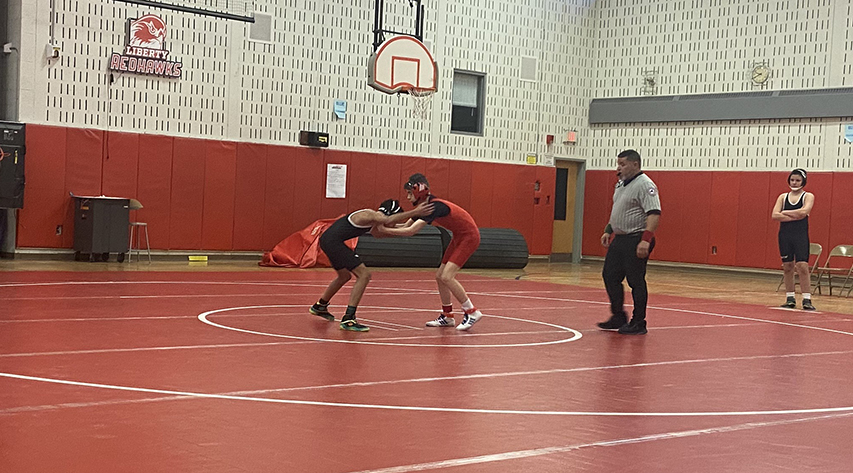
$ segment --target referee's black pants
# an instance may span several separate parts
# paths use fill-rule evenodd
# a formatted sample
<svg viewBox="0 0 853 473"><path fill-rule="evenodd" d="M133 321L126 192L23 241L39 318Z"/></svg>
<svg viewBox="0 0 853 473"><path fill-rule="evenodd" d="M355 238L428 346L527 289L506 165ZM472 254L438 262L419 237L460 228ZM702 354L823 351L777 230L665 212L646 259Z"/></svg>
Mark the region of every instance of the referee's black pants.
<svg viewBox="0 0 853 473"><path fill-rule="evenodd" d="M642 232L626 235L615 235L608 248L605 259L602 275L610 301L612 314L626 316L624 309L624 290L622 282L625 278L632 290L633 306L633 320L638 321L645 320L648 295L645 277L648 258L639 258L636 254L636 247L642 239ZM656 243L653 238L650 244L650 254Z"/></svg>

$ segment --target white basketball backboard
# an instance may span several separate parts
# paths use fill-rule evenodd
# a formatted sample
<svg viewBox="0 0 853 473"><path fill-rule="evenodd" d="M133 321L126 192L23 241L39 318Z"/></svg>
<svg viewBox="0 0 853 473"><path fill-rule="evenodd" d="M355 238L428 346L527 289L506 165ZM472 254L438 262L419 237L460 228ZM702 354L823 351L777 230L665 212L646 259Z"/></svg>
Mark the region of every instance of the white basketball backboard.
<svg viewBox="0 0 853 473"><path fill-rule="evenodd" d="M392 38L382 43L378 49L371 55L368 65L368 84L372 87L385 93L391 94L405 92L414 89L423 91L430 90L437 91L437 65L432 55L423 43L414 37L402 35Z"/></svg>

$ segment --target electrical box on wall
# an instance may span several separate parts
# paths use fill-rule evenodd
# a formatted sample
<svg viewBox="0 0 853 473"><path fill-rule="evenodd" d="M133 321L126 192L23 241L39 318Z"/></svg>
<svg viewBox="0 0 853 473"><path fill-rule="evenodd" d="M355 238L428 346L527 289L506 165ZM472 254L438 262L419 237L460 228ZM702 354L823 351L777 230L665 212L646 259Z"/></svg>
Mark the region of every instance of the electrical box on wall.
<svg viewBox="0 0 853 473"><path fill-rule="evenodd" d="M0 208L22 208L25 182L24 168L25 146L25 124L0 121Z"/></svg>
<svg viewBox="0 0 853 473"><path fill-rule="evenodd" d="M299 141L300 145L315 147L329 147L329 134L321 132L312 132L302 130L304 131L300 131L299 137Z"/></svg>
<svg viewBox="0 0 853 473"><path fill-rule="evenodd" d="M61 54L61 47L58 42L52 41L54 42L48 42L45 49L45 54L47 59L58 59Z"/></svg>

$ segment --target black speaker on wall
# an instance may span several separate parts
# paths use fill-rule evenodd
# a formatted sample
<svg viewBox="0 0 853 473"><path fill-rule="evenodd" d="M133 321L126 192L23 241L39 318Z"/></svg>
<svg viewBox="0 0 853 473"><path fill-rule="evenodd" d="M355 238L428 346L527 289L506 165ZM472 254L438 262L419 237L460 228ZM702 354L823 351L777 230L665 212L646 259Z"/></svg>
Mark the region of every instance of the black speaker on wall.
<svg viewBox="0 0 853 473"><path fill-rule="evenodd" d="M25 160L25 124L20 123L0 121L0 208L23 208L23 203L25 180L24 168Z"/></svg>
<svg viewBox="0 0 853 473"><path fill-rule="evenodd" d="M302 130L304 131L300 131L299 137L299 141L300 145L315 147L329 147L329 134L321 132L312 132Z"/></svg>

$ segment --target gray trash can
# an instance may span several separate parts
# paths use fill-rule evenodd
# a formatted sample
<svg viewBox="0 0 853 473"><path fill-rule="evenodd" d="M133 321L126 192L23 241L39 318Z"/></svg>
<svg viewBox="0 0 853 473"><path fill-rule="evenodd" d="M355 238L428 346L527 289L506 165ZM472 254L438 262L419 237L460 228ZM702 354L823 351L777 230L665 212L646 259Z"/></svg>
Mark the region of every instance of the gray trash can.
<svg viewBox="0 0 853 473"><path fill-rule="evenodd" d="M75 260L81 261L87 254L89 261L108 261L110 253L117 253L117 258L119 262L123 261L128 250L129 238L129 199L100 196L79 196L71 194L75 202L74 246Z"/></svg>

